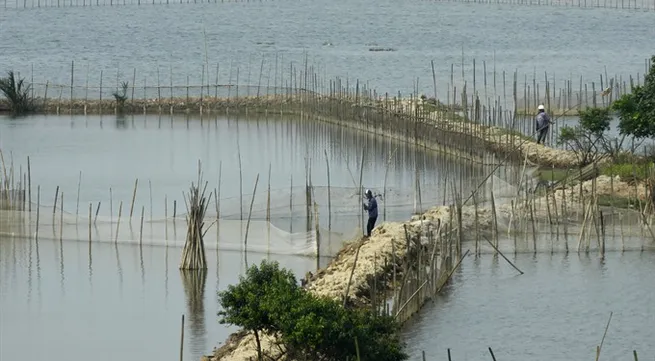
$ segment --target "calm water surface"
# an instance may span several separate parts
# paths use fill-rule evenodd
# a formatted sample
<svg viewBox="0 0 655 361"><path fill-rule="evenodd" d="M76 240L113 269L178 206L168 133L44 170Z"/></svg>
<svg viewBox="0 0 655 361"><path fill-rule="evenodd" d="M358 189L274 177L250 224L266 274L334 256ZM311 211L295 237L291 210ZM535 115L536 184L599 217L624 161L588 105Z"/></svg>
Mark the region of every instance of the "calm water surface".
<svg viewBox="0 0 655 361"><path fill-rule="evenodd" d="M387 196L381 198L381 220L405 220L417 208L438 204L444 201L443 182L448 179L469 188L476 187L485 177L482 167L463 164L435 154L427 154L404 144L377 136L329 125L289 118L233 119L222 117L206 120L152 116L118 117L82 117L35 116L16 120L5 118L0 122L0 146L8 163L13 159L16 176L21 169L25 172L28 155L31 163L32 202L36 202L36 186L41 185L41 205L53 205L57 186L65 194L64 211L74 215L79 212L77 202L78 185L81 214L86 216L89 203L101 203L100 216L117 216L120 201L126 213L130 207L135 181L139 179L134 209L137 215L143 206L147 217L160 218L173 213L172 201L177 200L178 214L185 212L182 194L197 177L199 159L210 191L220 187L220 218L246 220L253 201L252 220L266 220L270 182L270 218L275 227L288 231L299 230L305 223L305 179L309 176L314 187L312 196L319 206L320 225L348 236L359 226L362 213L358 188L360 175L364 187L383 194L386 176ZM415 186L417 174L421 186L420 200ZM252 196L258 174L259 179L254 202ZM362 153L364 151L364 168L360 173ZM213 201L208 213L216 214ZM332 202L328 213L328 195ZM327 173L328 162L330 167L329 181Z"/></svg>
<svg viewBox="0 0 655 361"><path fill-rule="evenodd" d="M655 13L626 10L474 4L404 0L400 2L389 0L310 0L153 6L5 9L0 14L0 69L14 69L31 78L33 64L35 82L70 85L71 61L75 61L74 83L80 87L75 96L84 98L87 79L90 87L100 87L100 72L104 70L104 87L116 86L116 80L132 82L135 77L137 85L187 85L187 75L191 84L201 85L203 64L209 63L210 75L204 77L214 84L217 64L219 64L219 84L236 83L236 67L240 68L239 83L258 85L264 57L262 84L285 85L289 80L289 62L293 61L298 70L302 70L306 54L315 71L324 76L340 76L363 79L382 92L412 92L417 77L419 90L431 95L434 91L430 60L434 60L437 86L444 100L448 82L462 85L462 54L464 58L464 73L471 94L473 58L477 59L477 90L482 92L485 66L489 91L493 91L493 71L495 66L498 95L502 95L502 71L508 72L506 92L511 99L511 73L518 69L521 85L524 75L542 82L545 70L557 89L571 78L576 91L580 75L588 82L597 81L607 66L608 76L644 73L646 60L655 48ZM370 52L371 47L394 48L392 52ZM454 78L451 82L451 64L454 68Z"/></svg>
<svg viewBox="0 0 655 361"><path fill-rule="evenodd" d="M406 328L405 335L411 346L413 360L421 360L421 350L425 351L427 360L447 360L447 349L451 348L452 360L480 360L491 359L487 347L492 348L498 360L571 360L594 359L595 347L600 343L610 312L614 314L602 349L601 360L632 360L632 350L637 350L641 359L652 359L655 349L653 325L655 325L655 290L650 276L655 272L655 252L612 252L602 261L596 255L556 254L521 255L509 258L526 274L520 275L500 257L485 254L480 258L469 257L454 278L454 282L433 304L428 304Z"/></svg>
<svg viewBox="0 0 655 361"><path fill-rule="evenodd" d="M10 361L29 357L76 361L86 360L90 357L100 360L169 359L179 354L181 315L186 314L184 360L197 360L227 338L236 328L220 325L216 315L219 310L216 293L237 281L246 264L242 253L207 251L208 269L204 283L196 286L178 270L181 248L117 245L94 242L91 248L83 242L33 241L0 237L0 332L1 338L0 359ZM316 263L310 259L270 256L286 267L301 275ZM250 254L246 261L258 263L264 255Z"/></svg>

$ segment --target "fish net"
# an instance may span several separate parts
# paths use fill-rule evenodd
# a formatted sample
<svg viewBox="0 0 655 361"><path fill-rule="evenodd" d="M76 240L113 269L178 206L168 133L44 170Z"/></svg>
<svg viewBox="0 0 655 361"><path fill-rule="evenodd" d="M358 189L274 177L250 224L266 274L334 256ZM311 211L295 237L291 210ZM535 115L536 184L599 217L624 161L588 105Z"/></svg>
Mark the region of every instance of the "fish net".
<svg viewBox="0 0 655 361"><path fill-rule="evenodd" d="M245 194L240 197L220 197L214 191L210 196L208 209L204 219L205 227L204 243L207 248L268 253L284 255L325 256L333 255L341 248L343 241L362 236L367 214L363 208L363 189L348 187L307 186L303 185L281 189L269 189L261 186L254 194ZM29 238L38 236L40 240L110 242L160 246L183 247L187 229L186 210L183 202L177 202L175 210L170 199L165 206L154 209L153 204L140 198L134 206L122 204L122 210L116 200L95 204L77 205L78 212L68 211L69 205L62 210L60 206L38 204L22 205L24 210L0 210L0 235ZM438 205L450 204L460 195L465 198L474 190L478 189L477 201L488 199L492 191L498 202L516 194L516 188L496 175L483 182L487 176L475 176L462 181L440 180L423 180L420 187L407 184L391 187L370 187L379 202L378 225L385 221L406 221L413 215Z"/></svg>

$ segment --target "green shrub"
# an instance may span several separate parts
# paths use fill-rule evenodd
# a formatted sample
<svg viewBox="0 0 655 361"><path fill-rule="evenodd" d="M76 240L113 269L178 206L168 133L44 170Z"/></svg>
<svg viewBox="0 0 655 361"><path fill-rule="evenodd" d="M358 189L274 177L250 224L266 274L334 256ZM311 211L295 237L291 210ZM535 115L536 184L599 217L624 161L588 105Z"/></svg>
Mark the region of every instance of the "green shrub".
<svg viewBox="0 0 655 361"><path fill-rule="evenodd" d="M24 78L18 79L16 75L13 71L9 71L6 78L0 78L0 90L8 101L11 110L14 115L21 115L35 110L34 101L30 94L31 90L31 85L25 83Z"/></svg>
<svg viewBox="0 0 655 361"><path fill-rule="evenodd" d="M276 262L270 263L264 260L259 267L251 266L237 285L230 286L218 296L223 309L219 314L222 323L234 324L254 333L257 341L259 358L263 359L259 339L261 331L278 333L288 355L293 359L307 359L319 361L331 361L356 360L358 355L361 361L402 361L409 357L403 352L404 344L400 341L398 325L392 317L377 315L367 309L355 309L345 308L336 300L315 296L297 285L295 278L290 271L280 268Z"/></svg>
<svg viewBox="0 0 655 361"><path fill-rule="evenodd" d="M644 163L640 164L630 163L615 163L607 166L602 169L602 174L614 177L617 176L623 181L632 184L636 182L641 182L646 180L654 174L654 170L653 163Z"/></svg>

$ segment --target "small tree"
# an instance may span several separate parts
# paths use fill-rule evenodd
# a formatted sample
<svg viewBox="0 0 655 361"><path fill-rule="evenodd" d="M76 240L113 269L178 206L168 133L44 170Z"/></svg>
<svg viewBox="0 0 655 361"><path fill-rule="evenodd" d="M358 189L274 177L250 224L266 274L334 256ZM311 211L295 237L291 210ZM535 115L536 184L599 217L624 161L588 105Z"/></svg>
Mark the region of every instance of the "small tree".
<svg viewBox="0 0 655 361"><path fill-rule="evenodd" d="M618 113L620 121L619 124L619 130L621 134L632 136L638 139L647 138L655 138L655 56L652 56L651 63L649 71L646 75L643 86L637 86L633 88L631 93L625 94L613 103L613 107Z"/></svg>
<svg viewBox="0 0 655 361"><path fill-rule="evenodd" d="M220 302L224 310L219 313L222 323L234 324L254 333L259 359L263 358L260 337L262 331L275 333L286 349L287 359L303 359L315 361L342 361L348 359L355 360L358 354L361 361L401 361L407 359L398 331L398 326L393 317L374 314L370 309L345 309L340 302L329 298L315 296L297 285L295 278L290 271L279 268L278 264L263 261L259 267L253 266L248 269L245 277L240 277L240 282L219 294Z"/></svg>
<svg viewBox="0 0 655 361"><path fill-rule="evenodd" d="M564 144L575 153L581 167L592 163L598 160L610 147L611 142L604 133L610 129L610 110L606 108L588 108L579 112L579 124L573 127L565 126L560 129L560 134L558 140L558 144Z"/></svg>
<svg viewBox="0 0 655 361"><path fill-rule="evenodd" d="M6 78L0 78L0 90L8 101L11 110L14 115L21 115L35 110L34 102L32 96L30 95L31 89L31 85L25 83L24 78L19 79L13 71L9 71Z"/></svg>
<svg viewBox="0 0 655 361"><path fill-rule="evenodd" d="M288 270L280 268L278 262L268 262L264 260L259 267L255 265L248 268L245 277L241 276L238 284L229 286L227 290L219 293L219 299L223 310L218 313L221 318L220 323L236 325L254 333L259 361L263 360L260 336L262 331L269 332L279 331L279 324L277 320L284 312L298 295L300 289L293 274Z"/></svg>

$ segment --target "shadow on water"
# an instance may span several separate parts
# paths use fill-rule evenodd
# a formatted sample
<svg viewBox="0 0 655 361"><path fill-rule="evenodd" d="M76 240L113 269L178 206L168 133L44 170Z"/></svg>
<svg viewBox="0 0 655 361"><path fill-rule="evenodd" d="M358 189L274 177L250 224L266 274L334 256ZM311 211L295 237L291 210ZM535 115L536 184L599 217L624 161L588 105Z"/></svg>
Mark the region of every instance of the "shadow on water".
<svg viewBox="0 0 655 361"><path fill-rule="evenodd" d="M188 328L190 329L192 338L191 343L194 353L199 353L201 354L207 350L206 327L205 321L206 319L204 301L205 303L205 291L208 269L200 269L198 270L180 270L180 274L186 297Z"/></svg>

